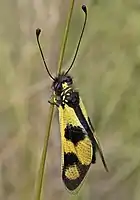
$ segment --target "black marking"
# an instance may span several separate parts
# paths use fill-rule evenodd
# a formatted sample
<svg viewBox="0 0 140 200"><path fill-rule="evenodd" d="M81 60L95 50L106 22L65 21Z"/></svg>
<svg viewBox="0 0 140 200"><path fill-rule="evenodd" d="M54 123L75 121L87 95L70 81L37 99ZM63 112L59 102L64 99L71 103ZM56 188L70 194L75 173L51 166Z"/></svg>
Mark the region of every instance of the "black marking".
<svg viewBox="0 0 140 200"><path fill-rule="evenodd" d="M84 140L85 136L85 132L83 132L83 129L81 127L77 126L72 126L72 124L68 124L65 129L65 137L66 139L71 141L74 145L77 145L78 142L82 140Z"/></svg>
<svg viewBox="0 0 140 200"><path fill-rule="evenodd" d="M91 127L93 132L95 132L95 130L93 126L89 117L88 116L88 121Z"/></svg>
<svg viewBox="0 0 140 200"><path fill-rule="evenodd" d="M95 164L96 162L96 145L94 144L92 144L93 151L92 160L92 164Z"/></svg>
<svg viewBox="0 0 140 200"><path fill-rule="evenodd" d="M81 109L80 106L78 106L74 108L74 110L79 120L84 128L88 134L89 137L92 142L93 153L92 160L93 165L96 161L96 142L94 138L93 133L86 119L85 118Z"/></svg>
<svg viewBox="0 0 140 200"><path fill-rule="evenodd" d="M93 139L93 135L90 127L89 126L89 125L83 114L83 113L79 105L76 107L74 107L74 112L75 110L76 115L84 128L85 129L88 134L89 132L90 139Z"/></svg>
<svg viewBox="0 0 140 200"><path fill-rule="evenodd" d="M93 156L92 156L92 164L95 164L96 163L96 145L95 144L93 145ZM88 117L88 121L92 129L93 132L95 132L95 130L91 122L90 118ZM95 142L94 143L95 143Z"/></svg>
<svg viewBox="0 0 140 200"><path fill-rule="evenodd" d="M65 167L65 165L63 166L62 177L63 180L67 188L71 191L75 190L81 183L85 176L90 166L91 165L82 165L78 159L78 161L76 165L77 169L79 173L79 177L75 179L69 179L65 174L65 173L68 168ZM70 166L69 164L69 167L72 167L72 165Z"/></svg>
<svg viewBox="0 0 140 200"><path fill-rule="evenodd" d="M72 165L77 164L79 161L76 155L77 154L71 153L64 153L64 164L65 168L67 168Z"/></svg>
<svg viewBox="0 0 140 200"><path fill-rule="evenodd" d="M68 96L66 96L67 102L68 100L67 105L69 106L73 108L73 109L77 106L79 105L79 93L78 92L71 89L69 92L70 95Z"/></svg>
<svg viewBox="0 0 140 200"><path fill-rule="evenodd" d="M71 86L73 83L71 76L67 75L64 74L64 72L60 74L55 78L55 79L52 85L52 89L55 91L56 95L60 96L63 90L62 84L66 82L68 85L69 86Z"/></svg>

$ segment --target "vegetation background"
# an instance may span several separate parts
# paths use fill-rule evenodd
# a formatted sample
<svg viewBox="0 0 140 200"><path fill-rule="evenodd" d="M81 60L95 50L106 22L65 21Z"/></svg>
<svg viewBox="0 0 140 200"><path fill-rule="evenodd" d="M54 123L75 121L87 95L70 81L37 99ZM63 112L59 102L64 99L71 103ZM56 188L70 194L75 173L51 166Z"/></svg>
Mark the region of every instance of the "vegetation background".
<svg viewBox="0 0 140 200"><path fill-rule="evenodd" d="M87 178L78 196L71 196L66 190L61 180L60 167L60 134L58 120L58 113L55 111L49 143L47 162L47 168L45 172L43 199L56 200L70 199L89 200L93 199L100 200L140 200L140 194L140 92L139 88L140 82L140 0L78 0L75 4L64 63L65 70L69 65L79 37L84 16L81 10L81 4L85 3L88 7L88 21L79 54L74 67L71 71L71 74L74 78L76 87L79 89L91 119L95 125L97 132L102 144L110 172L106 173L98 155L96 165L92 166ZM39 164L45 133L48 110L48 100L51 94L51 81L45 70L36 44L35 29L39 27L43 29L41 41L47 60L50 70L54 76L56 72L59 54L60 46L70 2L62 0L16 0L12 1L6 0L0 0L0 114L0 200L27 200L34 199L34 194L35 180Z"/></svg>

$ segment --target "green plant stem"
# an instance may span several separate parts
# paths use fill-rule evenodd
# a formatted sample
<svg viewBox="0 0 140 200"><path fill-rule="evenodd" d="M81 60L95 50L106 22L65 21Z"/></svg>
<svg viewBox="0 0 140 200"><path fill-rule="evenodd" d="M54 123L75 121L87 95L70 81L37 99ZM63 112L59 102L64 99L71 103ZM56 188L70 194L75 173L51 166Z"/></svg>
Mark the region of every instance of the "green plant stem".
<svg viewBox="0 0 140 200"><path fill-rule="evenodd" d="M70 10L68 16L67 22L65 28L64 36L62 42L62 47L60 53L59 61L58 65L58 69L57 73L59 74L61 71L62 66L64 57L65 50L66 48L66 44L67 42L69 29L72 15L74 4L75 0L71 0L71 5Z"/></svg>
<svg viewBox="0 0 140 200"><path fill-rule="evenodd" d="M44 174L45 164L47 152L48 143L49 139L51 126L53 115L54 110L54 106L52 105L50 105L49 110L47 125L45 138L44 141L43 151L42 152L40 165L38 173L38 176L36 188L36 198L34 199L39 200L41 199L41 194L43 182L43 178Z"/></svg>
<svg viewBox="0 0 140 200"><path fill-rule="evenodd" d="M38 175L36 183L36 193L35 200L40 200L41 198L41 194L43 186L43 182L44 174L45 164L47 153L48 144L50 133L51 126L52 122L54 109L54 105L50 105L48 117L47 122L46 133L44 141L43 149L41 159L40 165L38 173ZM72 14L73 9L75 0L71 0L71 5L65 29L64 36L62 42L60 54L58 65L58 68L57 73L59 74L61 71L64 55L67 41L69 29L71 20Z"/></svg>

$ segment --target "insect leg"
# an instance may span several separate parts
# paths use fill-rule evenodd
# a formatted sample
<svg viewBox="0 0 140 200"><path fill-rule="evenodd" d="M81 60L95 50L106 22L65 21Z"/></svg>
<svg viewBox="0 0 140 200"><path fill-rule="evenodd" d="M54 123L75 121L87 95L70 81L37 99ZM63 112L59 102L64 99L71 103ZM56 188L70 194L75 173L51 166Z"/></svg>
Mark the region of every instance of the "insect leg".
<svg viewBox="0 0 140 200"><path fill-rule="evenodd" d="M48 100L48 103L52 104L50 105L54 105L58 107L59 107L59 104L55 102L53 102L50 100Z"/></svg>
<svg viewBox="0 0 140 200"><path fill-rule="evenodd" d="M55 100L55 96L52 94L50 98L50 100L48 100L48 103L52 105L54 105L58 107L58 104Z"/></svg>

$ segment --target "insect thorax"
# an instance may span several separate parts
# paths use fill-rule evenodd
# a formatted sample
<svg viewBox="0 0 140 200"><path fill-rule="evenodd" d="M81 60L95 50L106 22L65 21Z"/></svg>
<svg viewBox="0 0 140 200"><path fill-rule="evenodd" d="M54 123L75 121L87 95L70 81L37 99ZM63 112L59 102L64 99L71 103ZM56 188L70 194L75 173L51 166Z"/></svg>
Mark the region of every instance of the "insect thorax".
<svg viewBox="0 0 140 200"><path fill-rule="evenodd" d="M55 98L55 102L59 107L60 105L64 108L66 104L71 107L76 107L74 106L79 105L79 94L73 87L73 83L72 78L68 75L66 75L62 74L58 76L53 83L52 88L54 92Z"/></svg>

